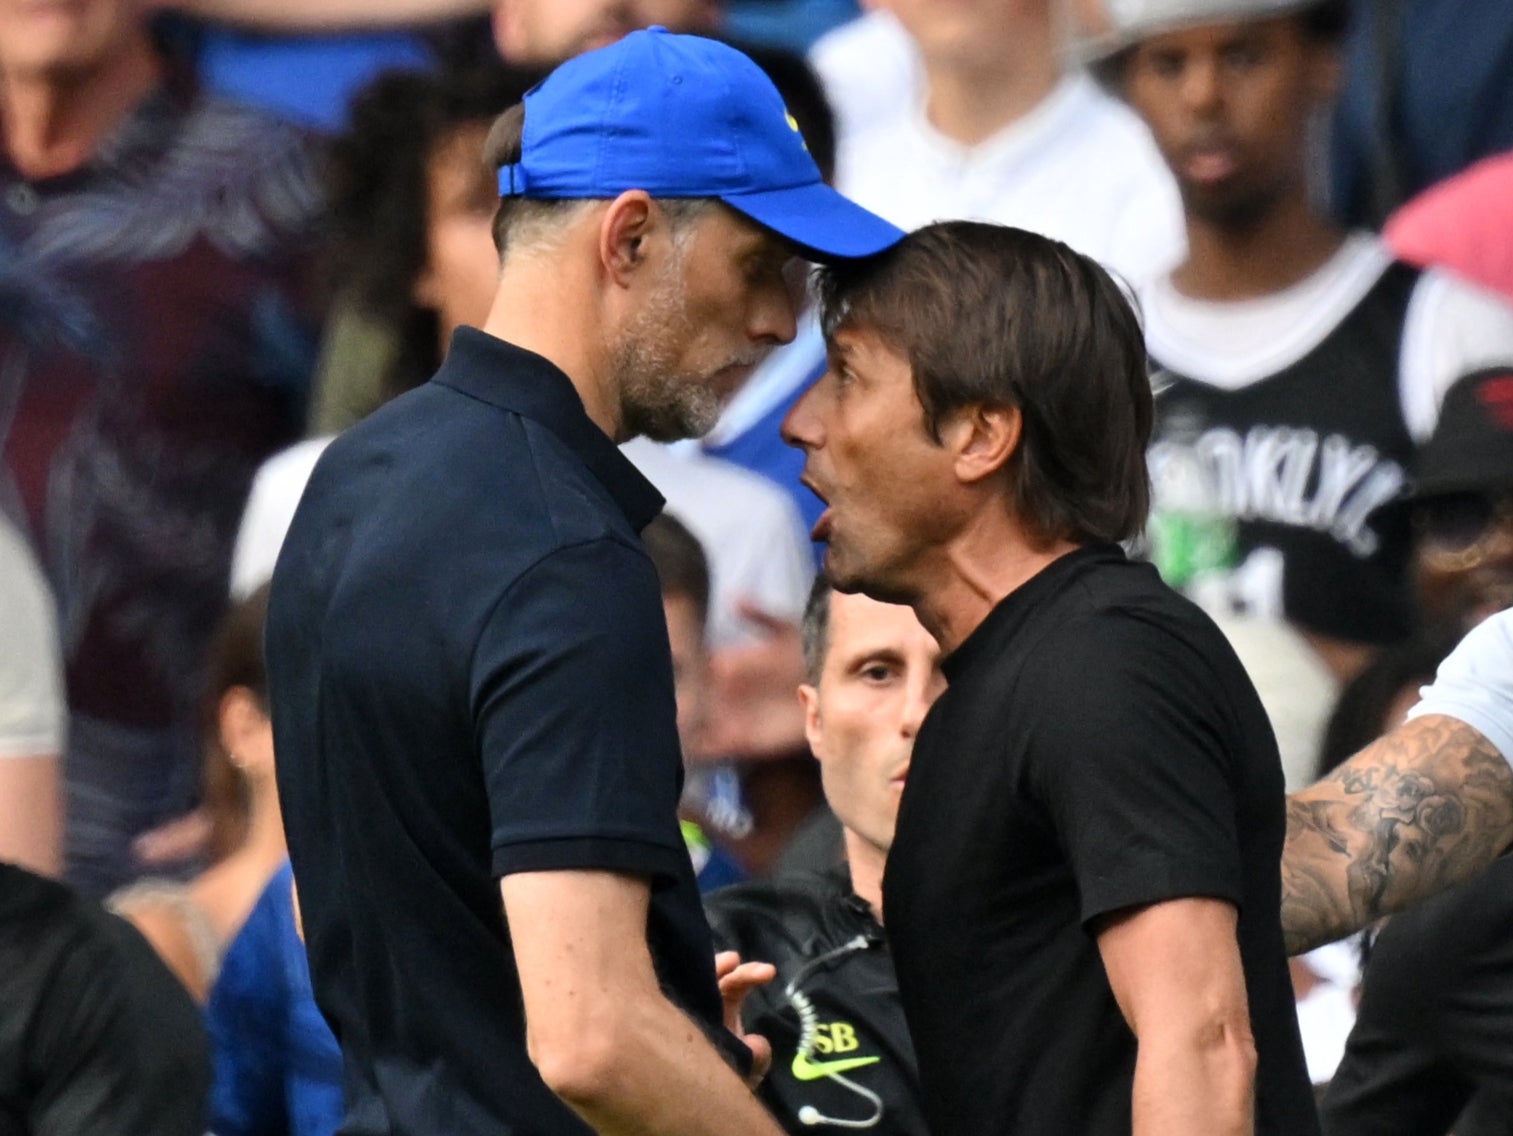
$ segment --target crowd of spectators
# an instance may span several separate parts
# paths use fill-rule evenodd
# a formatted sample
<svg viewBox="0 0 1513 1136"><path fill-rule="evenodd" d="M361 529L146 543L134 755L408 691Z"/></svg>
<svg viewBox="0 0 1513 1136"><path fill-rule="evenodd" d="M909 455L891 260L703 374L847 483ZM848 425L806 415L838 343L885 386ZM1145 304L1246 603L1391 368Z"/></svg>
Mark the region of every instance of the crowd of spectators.
<svg viewBox="0 0 1513 1136"><path fill-rule="evenodd" d="M139 0L0 1L0 862L0 1116L23 1116L21 1132L331 1134L340 1120L340 1055L311 995L276 792L261 648L267 581L305 482L329 438L431 376L457 328L482 323L494 295L496 186L480 157L493 120L559 61L651 24L736 40L774 80L826 178L904 229L949 217L1000 222L1052 235L1109 266L1141 301L1156 397L1152 520L1141 551L1220 622L1257 686L1280 742L1289 788L1300 787L1399 721L1460 634L1513 602L1513 34L1505 0L1209 0L1207 4L1057 0L183 0L151 15ZM630 442L624 451L666 497L668 518L647 532L671 629L686 777L683 829L705 887L841 862L841 832L822 791L799 627L819 559L808 533L820 509L777 425L826 364L814 316L766 359L703 443ZM1375 936L1294 960L1300 1022L1329 1132L1446 1134L1513 1132L1513 923L1502 866ZM1282 77L1258 94L1243 76L1266 65Z"/></svg>

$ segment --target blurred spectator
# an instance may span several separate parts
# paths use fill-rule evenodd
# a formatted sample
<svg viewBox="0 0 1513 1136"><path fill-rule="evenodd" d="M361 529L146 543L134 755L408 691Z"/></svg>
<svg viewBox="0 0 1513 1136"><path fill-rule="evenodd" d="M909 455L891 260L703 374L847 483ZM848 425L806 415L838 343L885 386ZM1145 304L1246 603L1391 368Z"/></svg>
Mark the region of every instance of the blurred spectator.
<svg viewBox="0 0 1513 1136"><path fill-rule="evenodd" d="M328 324L312 398L311 429L317 436L340 432L397 394L427 380L439 364L455 326L480 324L487 314L499 266L489 229L498 198L493 173L482 164L482 144L497 113L520 99L543 72L486 61L440 73L400 72L380 78L354 101L351 128L334 142L331 177L332 273L340 317Z"/></svg>
<svg viewBox="0 0 1513 1136"><path fill-rule="evenodd" d="M65 714L55 613L52 597L26 542L0 513L0 862L10 862L53 877L60 873L62 856L59 757L62 751Z"/></svg>
<svg viewBox="0 0 1513 1136"><path fill-rule="evenodd" d="M708 562L699 540L670 514L664 513L653 519L640 534L657 573L668 628L673 670L679 741L686 761L701 750L711 708L709 661L706 633L711 587ZM745 879L745 873L737 861L705 832L704 817L687 791L680 807L680 822L701 893ZM684 781L686 791L695 778Z"/></svg>
<svg viewBox="0 0 1513 1136"><path fill-rule="evenodd" d="M1326 1136L1440 1136L1452 1130L1456 1136L1506 1136L1513 1131L1513 910L1513 857L1505 856L1468 880L1389 920L1376 939L1365 973L1357 1020L1322 1108Z"/></svg>
<svg viewBox="0 0 1513 1136"><path fill-rule="evenodd" d="M728 0L723 28L725 32L738 41L768 45L798 52L806 51L816 39L830 30L855 18L858 13L857 0Z"/></svg>
<svg viewBox="0 0 1513 1136"><path fill-rule="evenodd" d="M885 6L912 39L921 69L911 101L864 129L843 135L836 182L844 192L903 227L914 228L936 219L972 219L1006 223L1060 239L1135 282L1172 266L1182 250L1181 212L1174 186L1144 127L1127 108L1101 90L1086 74L1063 70L1060 32L1051 0L976 0L948 5L931 0L886 0Z"/></svg>
<svg viewBox="0 0 1513 1136"><path fill-rule="evenodd" d="M772 638L771 620L796 628L814 572L807 534L790 499L771 482L733 464L701 453L697 446L666 446L641 438L622 446L622 451L667 499L666 510L691 530L707 553L710 573L709 638L713 651L757 643ZM793 666L784 679L802 676L802 667L796 637L791 652ZM792 682L784 705L792 700Z"/></svg>
<svg viewBox="0 0 1513 1136"><path fill-rule="evenodd" d="M1513 148L1513 23L1506 0L1351 0L1351 26L1346 47L1344 85L1332 125L1330 198L1338 215L1347 223L1378 227L1402 202L1487 156Z"/></svg>
<svg viewBox="0 0 1513 1136"><path fill-rule="evenodd" d="M217 862L187 884L149 877L111 895L109 905L136 925L198 1001L205 1002L219 972L222 957L272 876L287 856L275 781L262 642L267 602L266 587L232 608L223 625L213 650L209 686L214 738L208 745L206 797L218 822L211 848Z"/></svg>
<svg viewBox="0 0 1513 1136"><path fill-rule="evenodd" d="M1419 454L1413 472L1412 510L1414 531L1413 564L1418 610L1425 621L1465 630L1494 612L1513 606L1513 366L1473 375L1460 381L1446 394L1436 432Z"/></svg>
<svg viewBox="0 0 1513 1136"><path fill-rule="evenodd" d="M493 7L494 38L501 57L514 64L552 65L592 49L608 45L634 30L658 23L672 31L708 35L717 31L723 6L720 0L495 0Z"/></svg>
<svg viewBox="0 0 1513 1136"><path fill-rule="evenodd" d="M1513 301L1513 151L1483 160L1462 173L1428 188L1391 215L1383 235L1398 257L1416 265L1444 267L1481 286L1492 289Z"/></svg>
<svg viewBox="0 0 1513 1136"><path fill-rule="evenodd" d="M0 497L35 539L37 556L57 595L70 713L65 769L67 873L85 891L102 893L137 873L132 838L189 807L197 793L199 673L206 643L224 606L225 580L237 511L258 461L297 435L314 347L308 247L320 203L318 172L307 139L270 119L199 93L178 63L159 52L135 0L83 0L71 5L3 5L0 19L0 366Z"/></svg>
<svg viewBox="0 0 1513 1136"><path fill-rule="evenodd" d="M869 10L856 19L827 33L812 45L808 58L823 82L836 116L839 135L849 143L850 139L906 113L917 92L920 75L919 55L907 32L882 2L869 4Z"/></svg>
<svg viewBox="0 0 1513 1136"><path fill-rule="evenodd" d="M342 1064L340 1047L315 1002L304 946L299 934L292 872L286 860L267 885L228 951L205 1013L214 1057L215 1078L210 1097L211 1132L216 1136L333 1136L343 1119Z"/></svg>
<svg viewBox="0 0 1513 1136"><path fill-rule="evenodd" d="M1304 636L1282 619L1219 614L1215 621L1235 651L1255 687L1276 736L1287 792L1313 784L1319 751L1328 720L1339 691L1339 683Z"/></svg>
<svg viewBox="0 0 1513 1136"><path fill-rule="evenodd" d="M1309 126L1334 95L1345 12L1341 0L1210 0L1182 5L1179 16L1155 0L1120 5L1102 69L1147 121L1181 188L1190 253L1174 271L1150 283L1141 294L1157 395L1157 421L1150 461L1156 503L1149 531L1154 558L1167 577L1214 612L1285 619L1301 630L1337 677L1348 678L1376 647L1409 632L1408 527L1400 512L1371 513L1400 493L1417 444L1430 436L1444 391L1463 375L1513 358L1513 313L1497 299L1447 276L1397 263L1372 234L1339 230L1310 196Z"/></svg>
<svg viewBox="0 0 1513 1136"><path fill-rule="evenodd" d="M193 1002L133 928L57 883L0 863L0 1108L0 1127L17 1136L68 1136L99 1133L114 1136L202 1136L206 1129L205 1101L211 1075L203 1027Z"/></svg>

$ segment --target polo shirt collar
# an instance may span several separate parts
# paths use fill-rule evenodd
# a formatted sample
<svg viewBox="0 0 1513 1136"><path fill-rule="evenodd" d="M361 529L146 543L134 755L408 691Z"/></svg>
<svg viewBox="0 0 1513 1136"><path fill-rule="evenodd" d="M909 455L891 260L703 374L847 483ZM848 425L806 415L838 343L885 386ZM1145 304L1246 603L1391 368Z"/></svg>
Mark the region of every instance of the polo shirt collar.
<svg viewBox="0 0 1513 1136"><path fill-rule="evenodd" d="M499 408L526 417L548 429L574 453L605 487L635 529L640 530L663 510L664 498L587 415L580 397L565 372L543 357L477 329L464 326L455 330L448 355L432 381Z"/></svg>

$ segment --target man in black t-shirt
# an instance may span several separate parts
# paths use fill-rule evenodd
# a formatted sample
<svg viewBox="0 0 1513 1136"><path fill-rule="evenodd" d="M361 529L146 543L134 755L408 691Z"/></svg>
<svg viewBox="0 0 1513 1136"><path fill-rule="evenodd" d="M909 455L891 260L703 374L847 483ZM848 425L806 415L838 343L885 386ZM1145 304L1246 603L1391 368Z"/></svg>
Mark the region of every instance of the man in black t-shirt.
<svg viewBox="0 0 1513 1136"><path fill-rule="evenodd" d="M955 1136L1010 1132L1020 1136L1212 1136L1245 1133L1304 1136L1317 1130L1283 953L1277 875L1284 826L1281 769L1265 715L1235 656L1208 617L1162 584L1151 566L1129 562L1116 544L1140 531L1149 503L1144 457L1153 415L1139 323L1123 294L1099 266L1056 242L1011 228L953 221L924 228L872 261L829 269L819 278L831 367L789 414L784 433L807 453L805 480L828 504L814 535L827 541L826 572L838 589L910 604L946 652L947 690L926 718L917 742L882 891L901 995L918 1056L926 1119L932 1131Z"/></svg>

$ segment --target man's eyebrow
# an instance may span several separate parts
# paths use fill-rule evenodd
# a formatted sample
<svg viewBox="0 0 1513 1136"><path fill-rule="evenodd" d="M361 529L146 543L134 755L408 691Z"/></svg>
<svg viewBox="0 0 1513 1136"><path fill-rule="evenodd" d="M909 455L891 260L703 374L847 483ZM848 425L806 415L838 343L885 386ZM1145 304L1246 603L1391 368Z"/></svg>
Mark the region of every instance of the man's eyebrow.
<svg viewBox="0 0 1513 1136"><path fill-rule="evenodd" d="M848 668L853 668L873 662L881 662L899 665L903 664L905 660L903 653L897 648L892 646L878 646L876 647L864 647L849 654L846 658L846 664Z"/></svg>

